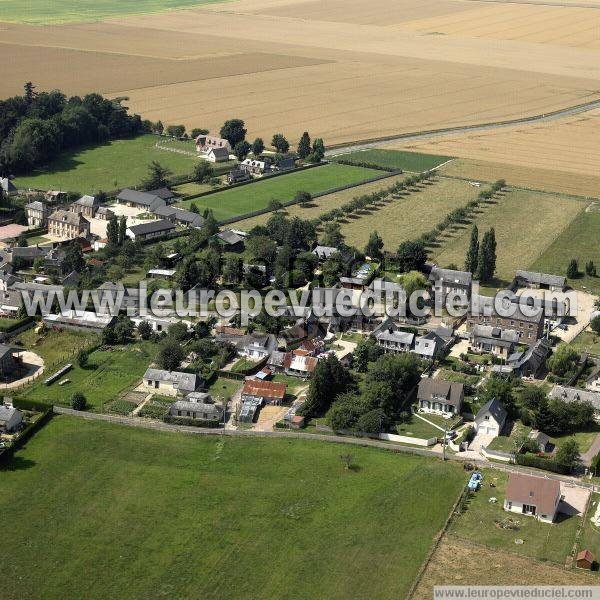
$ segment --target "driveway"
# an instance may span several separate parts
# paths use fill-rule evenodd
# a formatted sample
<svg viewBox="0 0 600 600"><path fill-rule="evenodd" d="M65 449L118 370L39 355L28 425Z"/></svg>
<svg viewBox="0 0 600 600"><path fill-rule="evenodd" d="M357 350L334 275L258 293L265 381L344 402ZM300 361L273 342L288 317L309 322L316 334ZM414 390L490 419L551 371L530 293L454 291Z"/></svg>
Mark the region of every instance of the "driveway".
<svg viewBox="0 0 600 600"><path fill-rule="evenodd" d="M496 436L492 434L478 432L473 440L469 446L469 450L475 452L480 452L482 448L484 448L488 446Z"/></svg>
<svg viewBox="0 0 600 600"><path fill-rule="evenodd" d="M462 353L467 353L469 346L469 341L461 339L452 347L449 356L456 357L454 358L459 358Z"/></svg>
<svg viewBox="0 0 600 600"><path fill-rule="evenodd" d="M558 511L571 516L582 515L585 509L590 494L590 490L565 482L560 482L560 489L563 498L559 504Z"/></svg>
<svg viewBox="0 0 600 600"><path fill-rule="evenodd" d="M600 433L597 434L590 447L585 453L581 454L581 460L584 465L589 467L594 456L600 452Z"/></svg>

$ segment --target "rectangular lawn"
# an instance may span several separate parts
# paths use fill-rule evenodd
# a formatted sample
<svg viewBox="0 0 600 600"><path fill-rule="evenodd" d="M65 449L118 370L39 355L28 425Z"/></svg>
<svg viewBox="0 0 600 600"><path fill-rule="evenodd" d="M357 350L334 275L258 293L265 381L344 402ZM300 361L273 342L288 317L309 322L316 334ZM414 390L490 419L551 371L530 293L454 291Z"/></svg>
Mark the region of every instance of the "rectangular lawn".
<svg viewBox="0 0 600 600"><path fill-rule="evenodd" d="M332 160L340 160L349 161L357 163L368 163L382 167L400 169L405 171L418 172L426 171L436 167L451 159L451 157L426 154L396 150L376 149L367 149L337 156Z"/></svg>
<svg viewBox="0 0 600 600"><path fill-rule="evenodd" d="M41 169L28 176L18 177L15 181L16 187L29 187L42 190L57 189L85 194L96 194L99 190L110 191L126 187L138 186L147 175L148 166L152 161L156 161L177 175L189 174L199 159L186 155L164 150L156 147L158 140L163 144L168 141L153 135L143 135L132 139L116 140L97 146L88 147L64 153L48 166ZM194 147L191 142L178 142L170 140L168 145L179 144L187 151L194 152Z"/></svg>
<svg viewBox="0 0 600 600"><path fill-rule="evenodd" d="M57 381L48 386L44 385L44 375L30 387L21 392L20 396L26 399L68 406L71 397L74 392L83 392L91 409L103 410L104 405L115 399L120 393L131 387L141 379L145 371L156 355L156 346L150 342L146 342L123 347L116 347L109 350L96 350L89 355L88 363L85 368L80 368L72 357L69 362L73 363L74 367L59 380L70 379L69 383L60 386Z"/></svg>
<svg viewBox="0 0 600 600"><path fill-rule="evenodd" d="M13 517L4 520L3 539L11 544L3 559L3 598L226 598L365 598L392 599L405 598L436 533L440 530L466 478L459 465L380 450L301 440L195 436L132 428L59 415L33 437L14 459L12 470L0 471L0 511ZM352 453L354 469L346 470L339 457L344 452Z"/></svg>
<svg viewBox="0 0 600 600"><path fill-rule="evenodd" d="M326 165L270 178L207 196L180 202L178 206L189 208L193 202L201 211L205 208L211 208L218 221L266 208L272 199L284 202L292 200L298 191L305 191L315 194L349 184L357 183L381 175L380 171L360 167L332 164Z"/></svg>

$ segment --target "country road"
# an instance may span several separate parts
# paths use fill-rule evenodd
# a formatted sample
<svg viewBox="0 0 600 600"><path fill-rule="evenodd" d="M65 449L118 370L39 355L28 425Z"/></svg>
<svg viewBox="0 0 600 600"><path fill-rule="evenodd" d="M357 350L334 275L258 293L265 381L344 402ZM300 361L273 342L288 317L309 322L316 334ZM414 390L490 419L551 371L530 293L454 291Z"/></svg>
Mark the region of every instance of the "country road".
<svg viewBox="0 0 600 600"><path fill-rule="evenodd" d="M333 147L325 152L326 156L331 157L350 152L382 147L399 142L409 142L459 134L474 131L487 131L526 124L552 121L587 112L600 107L600 98L588 102L547 113L503 121L452 127L426 131L402 134L371 140L359 141L337 147Z"/></svg>

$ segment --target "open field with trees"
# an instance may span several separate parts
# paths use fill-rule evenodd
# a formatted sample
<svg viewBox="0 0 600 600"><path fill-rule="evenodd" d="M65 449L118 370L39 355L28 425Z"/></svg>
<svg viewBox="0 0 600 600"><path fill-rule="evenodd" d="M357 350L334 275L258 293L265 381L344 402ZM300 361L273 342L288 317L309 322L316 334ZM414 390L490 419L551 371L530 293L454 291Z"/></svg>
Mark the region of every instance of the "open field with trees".
<svg viewBox="0 0 600 600"><path fill-rule="evenodd" d="M59 380L69 379L68 383L61 385L57 381L48 386L44 385L44 375L18 394L21 398L66 406L70 406L72 395L76 392L83 392L90 410L100 410L121 393L140 381L145 371L156 355L156 346L150 342L138 342L133 346L115 347L105 350L97 350L89 354L88 363L83 367L79 366L75 357L69 358L74 367ZM53 373L43 374L48 376Z"/></svg>
<svg viewBox="0 0 600 600"><path fill-rule="evenodd" d="M547 247L577 216L586 206L585 202L553 195L514 189L509 189L493 204L487 204L479 209L475 220L480 232L494 226L497 243L497 260L496 277L504 282L512 280L516 270L532 267ZM471 225L466 225L440 237L440 246L433 251L433 259L442 266L453 264L463 267L471 233Z"/></svg>
<svg viewBox="0 0 600 600"><path fill-rule="evenodd" d="M138 186L147 175L149 162L157 161L176 175L190 174L198 159L193 157L163 150L156 148L156 143L162 139L154 135L143 135L132 139L116 140L97 146L77 150L65 153L48 166L35 172L31 176L18 177L14 184L21 188L35 188L43 190L53 189L90 194L94 194L101 190L108 191L130 186ZM193 151L194 147L192 143L180 142L187 151Z"/></svg>
<svg viewBox="0 0 600 600"><path fill-rule="evenodd" d="M342 232L346 237L346 242L357 247L364 247L372 231L377 230L383 239L386 250L395 251L400 242L417 238L423 233L432 229L439 220L456 208L461 207L477 196L477 190L463 181L448 179L439 179L431 183L421 184L419 191L407 193L400 199L391 199L387 202L382 202L379 210L366 210L361 214L346 219L341 228Z"/></svg>
<svg viewBox="0 0 600 600"><path fill-rule="evenodd" d="M414 0L397 5L389 0L378 0L368 6L359 0L330 0L308 12L304 0L289 0L258 5L247 1L207 3L187 10L173 10L154 15L126 16L130 13L191 5L190 0L144 0L140 3L107 1L83 8L72 0L51 14L49 0L36 0L26 6L13 0L3 2L2 18L42 24L50 21L89 21L84 23L55 25L42 32L29 25L12 24L4 27L0 58L5 67L0 85L0 97L10 96L21 89L24 73L42 89L60 88L69 93L101 92L128 97L128 106L152 121L206 128L215 133L226 118L238 116L247 122L251 140L258 135L269 141L274 133L281 132L295 145L304 130L323 138L328 145L403 133L507 119L548 112L590 100L598 86L595 51L582 46L568 49L551 43L534 43L525 54L521 42L504 41L501 50L493 36L476 38L467 31L445 35L424 35L411 25L427 17L459 15L476 7L436 0L426 7ZM574 12L593 23L598 11L567 7L570 16ZM528 21L534 23L545 7L531 5ZM108 16L118 17L101 25L88 22ZM505 10L519 19L519 7L509 6ZM220 102L214 103L215 89L219 90ZM210 29L210 45L204 38Z"/></svg>
<svg viewBox="0 0 600 600"><path fill-rule="evenodd" d="M166 594L181 597L208 597L215 593L232 598L253 596L297 598L367 596L382 598L404 598L425 556L464 483L464 471L457 465L371 449L303 441L190 436L131 428L58 415L14 457L13 468L0 473L1 490L0 509L13 511L15 506L26 517L7 520L4 535L13 542L2 563L7 576L2 593L8 598L77 597L100 598L119 595L125 588L130 599ZM351 468L346 470L339 454L352 453ZM195 568L188 568L192 556Z"/></svg>
<svg viewBox="0 0 600 600"><path fill-rule="evenodd" d="M383 168L400 169L404 171L419 172L430 170L451 159L451 157L431 155L396 150L376 149L369 149L335 156L333 160L345 163L351 162L357 164L363 163L376 165Z"/></svg>
<svg viewBox="0 0 600 600"><path fill-rule="evenodd" d="M566 275L567 268L571 259L577 258L580 276L569 280L570 285L579 288L584 287L593 293L600 293L600 277L591 277L585 274L585 263L592 260L595 265L600 266L600 203L592 207L581 211L576 217L551 243L532 265L534 269L545 272ZM593 211L594 207L598 211Z"/></svg>
<svg viewBox="0 0 600 600"><path fill-rule="evenodd" d="M382 174L380 171L359 167L333 164L329 164L297 172L291 173L267 179L202 197L178 202L178 206L189 209L193 202L201 211L207 208L212 209L216 220L226 219L254 211L266 208L272 200L283 202L293 200L297 192L304 191L314 194L348 184L357 183Z"/></svg>

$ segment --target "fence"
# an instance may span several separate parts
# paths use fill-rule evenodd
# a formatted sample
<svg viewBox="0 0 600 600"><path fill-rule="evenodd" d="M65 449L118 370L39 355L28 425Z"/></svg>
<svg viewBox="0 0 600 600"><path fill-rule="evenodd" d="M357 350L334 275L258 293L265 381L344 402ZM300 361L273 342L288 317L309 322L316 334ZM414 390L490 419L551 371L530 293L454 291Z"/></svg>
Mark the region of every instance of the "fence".
<svg viewBox="0 0 600 600"><path fill-rule="evenodd" d="M485 457L497 460L504 462L512 462L513 456L512 454L506 452L490 450L489 448L481 448L481 452Z"/></svg>
<svg viewBox="0 0 600 600"><path fill-rule="evenodd" d="M394 434L383 433L378 436L381 440L396 442L399 443L406 443L415 445L428 447L436 444L437 438L433 437L428 439L416 438Z"/></svg>

